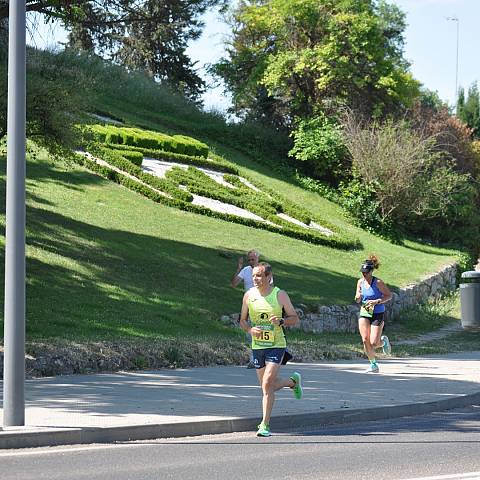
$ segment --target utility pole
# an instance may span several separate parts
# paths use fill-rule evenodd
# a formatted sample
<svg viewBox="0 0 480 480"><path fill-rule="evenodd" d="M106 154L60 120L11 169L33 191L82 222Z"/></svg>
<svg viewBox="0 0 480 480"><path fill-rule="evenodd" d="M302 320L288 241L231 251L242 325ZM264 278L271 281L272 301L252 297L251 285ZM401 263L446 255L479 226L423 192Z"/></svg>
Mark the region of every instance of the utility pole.
<svg viewBox="0 0 480 480"><path fill-rule="evenodd" d="M452 21L456 22L456 65L455 86L455 94L454 98L455 100L455 112L457 111L458 93L458 73L459 51L459 21L458 17L447 17L447 21Z"/></svg>
<svg viewBox="0 0 480 480"><path fill-rule="evenodd" d="M8 99L7 136L7 171L6 218L5 281L4 331L4 387L3 400L4 414L3 427L24 426L25 422L25 302L25 190L26 150L26 0L9 0Z"/></svg>

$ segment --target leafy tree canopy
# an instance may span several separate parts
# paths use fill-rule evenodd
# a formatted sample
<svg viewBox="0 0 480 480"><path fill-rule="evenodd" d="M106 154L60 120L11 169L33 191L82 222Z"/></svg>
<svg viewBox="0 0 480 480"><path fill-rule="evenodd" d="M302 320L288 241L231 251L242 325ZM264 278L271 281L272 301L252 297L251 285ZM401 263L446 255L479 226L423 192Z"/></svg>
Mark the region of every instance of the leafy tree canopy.
<svg viewBox="0 0 480 480"><path fill-rule="evenodd" d="M174 89L196 101L206 86L196 71L195 63L185 53L189 41L199 38L204 26L200 17L208 8L224 5L225 0L44 0L26 0L27 11L34 11L44 14L47 21L58 19L69 32L69 46L79 50L97 53L133 70L143 70L155 79L166 82ZM8 17L8 0L0 0L0 19Z"/></svg>
<svg viewBox="0 0 480 480"><path fill-rule="evenodd" d="M460 89L457 104L457 117L468 125L473 130L473 134L477 139L480 138L480 97L477 84L476 82L469 87L467 97L465 100L465 93L463 88Z"/></svg>
<svg viewBox="0 0 480 480"><path fill-rule="evenodd" d="M345 105L368 114L378 116L409 104L418 94L419 85L408 71L409 64L403 59L403 33L405 26L404 14L395 6L382 1L364 0L242 0L228 17L232 28L232 35L227 47L227 56L211 69L222 78L233 95L235 113L240 115L266 119L279 125L288 126L296 116L309 117L320 111L330 114L340 105Z"/></svg>

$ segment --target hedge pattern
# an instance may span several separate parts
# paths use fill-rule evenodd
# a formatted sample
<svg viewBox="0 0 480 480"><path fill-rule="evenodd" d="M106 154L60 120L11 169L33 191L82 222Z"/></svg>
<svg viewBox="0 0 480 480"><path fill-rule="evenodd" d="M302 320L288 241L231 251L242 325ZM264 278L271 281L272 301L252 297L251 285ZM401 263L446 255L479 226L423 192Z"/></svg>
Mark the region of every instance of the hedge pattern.
<svg viewBox="0 0 480 480"><path fill-rule="evenodd" d="M269 231L305 241L312 244L327 245L333 248L346 249L356 248L360 246L359 241L340 234L325 236L320 232L298 227L275 216L276 225L231 214L216 212L208 208L191 204L192 198L190 193L181 189L168 179L160 179L152 175L144 173L141 169L120 155L119 151L96 145L89 145L89 151L94 155L100 157L106 162L141 180L144 184L130 178L126 175L106 166L103 166L81 154L75 156L76 162L108 179L124 186L158 203L183 210L216 218L223 220ZM190 167L187 171L187 176L182 178L185 182L187 177L199 179L203 175L220 187L226 188L214 181L197 169ZM265 218L271 216L257 210ZM213 189L209 198L213 198L215 194ZM159 190L169 196L163 195L154 190ZM178 170L184 170L177 167L175 175L179 174ZM221 199L223 195L219 194L217 198ZM253 206L249 203L248 210Z"/></svg>
<svg viewBox="0 0 480 480"><path fill-rule="evenodd" d="M88 148L89 153L104 160L107 163L137 178L151 187L162 192L171 197L186 202L190 202L194 199L191 194L181 189L175 184L166 179L162 179L142 171L142 169L125 158L121 154L118 150L112 149L94 144L90 144Z"/></svg>
<svg viewBox="0 0 480 480"><path fill-rule="evenodd" d="M335 248L347 250L360 247L358 240L353 240L342 235L337 235L330 237L316 235L309 230L291 227L282 227L255 220L224 213L216 212L204 207L191 204L178 199L166 197L156 192L151 188L136 181L110 168L101 165L79 153L75 157L76 162L86 167L90 170L98 174L146 197L158 203L194 213L200 214L251 227L258 228L301 240L314 244L325 245Z"/></svg>
<svg viewBox="0 0 480 480"><path fill-rule="evenodd" d="M135 151L131 151L119 150L115 148L112 148L113 151L116 151L123 157L139 167L141 167L143 160L144 156L142 152Z"/></svg>
<svg viewBox="0 0 480 480"><path fill-rule="evenodd" d="M179 135L171 136L137 128L94 125L85 127L92 133L96 141L87 143L86 148L91 154L105 161L110 167L104 167L84 156L75 157L79 163L107 178L125 186L159 203L189 211L282 234L316 244L330 245L334 248L350 249L360 246L359 240L338 231L337 227L316 215L312 215L300 206L277 194L277 192L242 174L258 191L245 184L239 177L239 170L217 154L210 154L210 158L204 158L208 153L208 146L189 137ZM250 211L271 223L213 211L209 208L191 204L194 194L213 199ZM174 163L187 164L188 168L174 167L166 172L166 178L159 178L143 171L141 166L144 155L149 157ZM331 231L332 235L327 235L322 231L297 225L278 216L281 212L307 225L314 221ZM196 167L201 167L223 173L224 180L231 184L233 188L222 185ZM141 183L128 177L125 172L138 179ZM114 170L112 166L118 169L121 173ZM185 147L187 144L196 148Z"/></svg>

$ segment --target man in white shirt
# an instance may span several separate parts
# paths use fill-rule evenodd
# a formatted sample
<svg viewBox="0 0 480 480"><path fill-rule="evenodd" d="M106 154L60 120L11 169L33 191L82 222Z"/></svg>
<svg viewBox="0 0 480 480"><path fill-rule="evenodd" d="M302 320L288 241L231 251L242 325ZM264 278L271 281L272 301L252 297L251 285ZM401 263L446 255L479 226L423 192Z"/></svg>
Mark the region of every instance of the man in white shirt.
<svg viewBox="0 0 480 480"><path fill-rule="evenodd" d="M236 271L232 278L231 283L232 287L237 287L243 280L244 288L245 292L253 287L252 272L254 267L258 265L259 261L259 254L256 250L252 250L247 253L246 257L247 259L247 264L248 265L244 266L244 258L240 257L238 260L238 266Z"/></svg>
<svg viewBox="0 0 480 480"><path fill-rule="evenodd" d="M253 268L258 265L259 261L259 253L255 250L250 250L246 255L247 263L244 267L244 258L240 257L238 260L238 264L237 269L231 280L231 286L234 288L238 286L243 281L244 290L245 292L253 287L253 283L252 276ZM250 355L249 363L247 364L247 368L254 368L253 357L252 352ZM247 338L250 346L251 342L251 336L247 334Z"/></svg>

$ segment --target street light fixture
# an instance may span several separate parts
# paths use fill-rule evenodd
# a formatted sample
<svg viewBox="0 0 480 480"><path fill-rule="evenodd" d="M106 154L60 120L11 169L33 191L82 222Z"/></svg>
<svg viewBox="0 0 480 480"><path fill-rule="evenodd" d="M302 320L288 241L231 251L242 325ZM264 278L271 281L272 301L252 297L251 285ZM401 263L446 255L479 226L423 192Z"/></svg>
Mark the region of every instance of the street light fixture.
<svg viewBox="0 0 480 480"><path fill-rule="evenodd" d="M458 70L459 48L459 21L458 17L446 17L446 20L456 22L456 67L455 88L455 97L454 95L455 103L455 113L457 109L458 93Z"/></svg>

